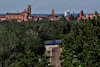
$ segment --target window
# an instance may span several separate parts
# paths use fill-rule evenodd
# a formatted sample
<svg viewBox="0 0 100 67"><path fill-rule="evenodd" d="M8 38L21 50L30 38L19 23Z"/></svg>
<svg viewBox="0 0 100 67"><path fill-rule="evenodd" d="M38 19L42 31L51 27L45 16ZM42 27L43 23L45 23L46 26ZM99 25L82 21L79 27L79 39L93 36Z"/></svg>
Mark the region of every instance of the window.
<svg viewBox="0 0 100 67"><path fill-rule="evenodd" d="M26 14L29 15L29 13Z"/></svg>
<svg viewBox="0 0 100 67"><path fill-rule="evenodd" d="M27 18L28 20L28 15Z"/></svg>

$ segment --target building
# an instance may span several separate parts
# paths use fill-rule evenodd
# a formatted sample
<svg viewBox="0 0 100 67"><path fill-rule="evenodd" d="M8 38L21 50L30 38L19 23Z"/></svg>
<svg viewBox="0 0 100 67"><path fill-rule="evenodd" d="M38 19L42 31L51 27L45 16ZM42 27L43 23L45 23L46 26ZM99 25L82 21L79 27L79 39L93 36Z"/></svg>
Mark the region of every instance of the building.
<svg viewBox="0 0 100 67"><path fill-rule="evenodd" d="M79 14L78 20L83 19L88 19L88 18L84 16L83 10L81 10Z"/></svg>
<svg viewBox="0 0 100 67"><path fill-rule="evenodd" d="M55 21L59 20L60 18L58 15L54 14L54 9L52 9L52 15L50 15L48 20Z"/></svg>
<svg viewBox="0 0 100 67"><path fill-rule="evenodd" d="M1 13L0 18L0 20L1 22L6 20L6 16L3 16Z"/></svg>
<svg viewBox="0 0 100 67"><path fill-rule="evenodd" d="M79 14L79 17L82 17L83 15L83 10L81 10Z"/></svg>
<svg viewBox="0 0 100 67"><path fill-rule="evenodd" d="M27 10L26 12L26 8L23 12L19 13L11 13L7 12L6 17L6 19L10 21L13 20L17 20L18 22L25 21L33 20L34 16L31 15L31 7L32 6L28 5Z"/></svg>
<svg viewBox="0 0 100 67"><path fill-rule="evenodd" d="M6 12L8 13L4 16L0 15L0 21L5 21L5 20L9 21L13 20L17 20L17 22L26 21L35 21L39 20L40 21L44 19L51 20L52 21L56 21L60 19L62 17L55 14L53 9L52 8L52 13L49 17L45 16L35 16L31 15L31 6L29 4L27 7L27 11L26 8L23 12L19 13L12 13Z"/></svg>
<svg viewBox="0 0 100 67"><path fill-rule="evenodd" d="M96 18L98 17L94 14L86 14L86 17L91 19ZM97 15L100 16L100 14Z"/></svg>
<svg viewBox="0 0 100 67"><path fill-rule="evenodd" d="M70 16L70 12L68 11L69 10L65 11L64 15L65 17Z"/></svg>
<svg viewBox="0 0 100 67"><path fill-rule="evenodd" d="M47 17L43 16L34 16L34 19L32 20L36 21L40 21L45 19Z"/></svg>
<svg viewBox="0 0 100 67"><path fill-rule="evenodd" d="M65 20L69 21L69 16L68 16L64 18L67 19Z"/></svg>

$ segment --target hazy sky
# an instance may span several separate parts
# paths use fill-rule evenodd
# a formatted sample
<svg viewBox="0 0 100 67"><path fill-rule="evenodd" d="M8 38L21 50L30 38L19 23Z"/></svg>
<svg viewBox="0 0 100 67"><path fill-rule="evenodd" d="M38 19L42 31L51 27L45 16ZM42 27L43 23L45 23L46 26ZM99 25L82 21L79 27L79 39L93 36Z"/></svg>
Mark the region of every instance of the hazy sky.
<svg viewBox="0 0 100 67"><path fill-rule="evenodd" d="M63 13L68 10L69 10L72 14L74 10L74 13L79 13L81 9L82 11L83 9L84 13L94 13L96 9L99 14L100 12L100 0L0 0L0 13L7 13L7 11L10 12L14 13L19 12L25 11L23 10L27 8L27 5L31 5L31 13L34 14L32 13L36 14L40 13L39 14L45 13L46 15L46 13L50 14L52 9L56 10L55 11L55 13Z"/></svg>

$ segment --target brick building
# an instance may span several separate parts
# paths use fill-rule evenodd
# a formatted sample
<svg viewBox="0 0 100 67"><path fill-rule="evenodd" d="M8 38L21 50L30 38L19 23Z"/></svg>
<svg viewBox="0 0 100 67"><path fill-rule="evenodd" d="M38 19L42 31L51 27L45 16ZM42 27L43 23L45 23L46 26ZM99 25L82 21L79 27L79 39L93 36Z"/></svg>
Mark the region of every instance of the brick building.
<svg viewBox="0 0 100 67"><path fill-rule="evenodd" d="M79 17L82 17L83 15L83 10L81 10L79 14Z"/></svg>
<svg viewBox="0 0 100 67"><path fill-rule="evenodd" d="M6 20L6 16L3 16L1 13L0 18L0 20L1 22Z"/></svg>
<svg viewBox="0 0 100 67"><path fill-rule="evenodd" d="M56 21L60 19L60 17L58 15L54 14L54 10L52 8L52 15L50 15L48 20Z"/></svg>
<svg viewBox="0 0 100 67"><path fill-rule="evenodd" d="M10 20L8 21L14 20L12 19L19 21L17 22L26 21L33 20L34 16L31 15L31 7L32 6L28 5L27 10L26 12L26 8L23 12L19 13L9 13L7 12L6 16L6 20Z"/></svg>
<svg viewBox="0 0 100 67"><path fill-rule="evenodd" d="M55 14L54 15L54 10L52 8L52 13L49 17L45 16L35 16L31 15L31 6L29 4L27 7L27 11L26 8L23 12L19 13L12 13L6 12L8 13L4 16L0 15L0 21L8 20L9 21L13 20L17 20L17 22L26 21L35 21L39 20L40 21L44 19L55 21L59 20L61 17Z"/></svg>
<svg viewBox="0 0 100 67"><path fill-rule="evenodd" d="M83 10L81 10L79 14L78 20L83 19L88 19L88 18L84 16Z"/></svg>

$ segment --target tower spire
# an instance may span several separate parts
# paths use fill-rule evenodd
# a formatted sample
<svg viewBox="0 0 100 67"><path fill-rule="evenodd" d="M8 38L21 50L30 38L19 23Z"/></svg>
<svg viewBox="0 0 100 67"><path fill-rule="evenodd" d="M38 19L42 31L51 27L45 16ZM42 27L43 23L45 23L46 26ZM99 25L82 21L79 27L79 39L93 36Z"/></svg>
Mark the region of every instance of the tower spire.
<svg viewBox="0 0 100 67"><path fill-rule="evenodd" d="M31 14L31 7L32 6L28 5L27 9L27 13L28 11L30 16Z"/></svg>
<svg viewBox="0 0 100 67"><path fill-rule="evenodd" d="M54 9L52 9L52 16L54 13Z"/></svg>

